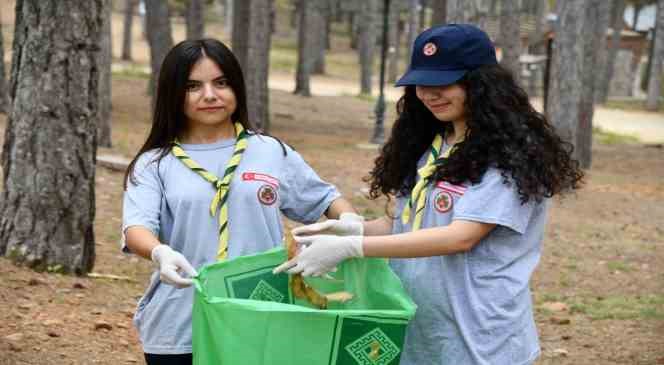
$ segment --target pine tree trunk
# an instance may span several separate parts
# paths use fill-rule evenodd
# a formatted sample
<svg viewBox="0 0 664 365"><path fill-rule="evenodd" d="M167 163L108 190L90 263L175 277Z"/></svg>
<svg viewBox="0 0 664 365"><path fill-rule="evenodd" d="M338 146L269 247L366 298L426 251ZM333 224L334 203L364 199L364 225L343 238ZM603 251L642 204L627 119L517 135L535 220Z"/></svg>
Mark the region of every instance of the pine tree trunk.
<svg viewBox="0 0 664 365"><path fill-rule="evenodd" d="M387 81L390 83L394 83L398 77L399 67L399 61L401 57L401 49L402 27L400 20L400 15L402 6L400 1L395 1L391 3L389 11L389 22L388 39L389 47L388 58Z"/></svg>
<svg viewBox="0 0 664 365"><path fill-rule="evenodd" d="M251 4L248 27L247 25L244 31L248 32L247 56L244 71L247 89L248 111L250 120L260 129L268 133L270 128L269 115L268 79L269 71L269 53L271 42L271 33L270 29L271 23L272 0L245 0Z"/></svg>
<svg viewBox="0 0 664 365"><path fill-rule="evenodd" d="M519 60L520 52L520 19L518 5L518 0L503 0L502 3L500 19L500 43L502 47L502 55L501 64L512 72L514 78L518 83L520 80L520 64Z"/></svg>
<svg viewBox="0 0 664 365"><path fill-rule="evenodd" d="M7 83L6 79L4 57L4 50L2 32L2 24L0 24L0 113L8 114L10 106L9 95L7 87Z"/></svg>
<svg viewBox="0 0 664 365"><path fill-rule="evenodd" d="M172 47L173 43L168 4L166 1L158 0L144 0L146 9L146 30L148 41L150 48L150 58L152 74L151 73L150 85L148 90L150 95L153 95L158 77L161 64L165 56Z"/></svg>
<svg viewBox="0 0 664 365"><path fill-rule="evenodd" d="M309 1L303 1L298 4L298 48L296 74L296 82L294 94L305 96L311 96L310 83L310 76L313 70L313 64L315 57L313 51L315 39L315 35L311 30L311 17L310 15L313 11L313 4Z"/></svg>
<svg viewBox="0 0 664 365"><path fill-rule="evenodd" d="M112 33L111 25L112 7L111 0L104 0L103 18L104 22L101 31L100 49L98 62L99 66L99 110L98 108L99 116L97 122L98 123L97 140L100 147L112 147L111 132L111 110L112 106L111 79L112 55Z"/></svg>
<svg viewBox="0 0 664 365"><path fill-rule="evenodd" d="M583 62L583 42L578 42L578 35L582 34L584 18L584 0L569 0L557 2L558 23L556 29L556 36L552 58L551 82L547 106L549 117L561 138L575 146L574 158L578 157L576 148L582 86L583 80L582 74Z"/></svg>
<svg viewBox="0 0 664 365"><path fill-rule="evenodd" d="M250 19L250 8L251 2L244 0L231 0L233 3L233 19L232 42L232 49L241 66L245 74L249 72L247 62L249 37L248 26Z"/></svg>
<svg viewBox="0 0 664 365"><path fill-rule="evenodd" d="M317 40L312 44L315 48L314 53L314 58L315 56L312 72L312 74L325 74L325 64L326 44L328 36L326 24L329 16L327 6L320 4L313 4L310 22L314 34L317 35Z"/></svg>
<svg viewBox="0 0 664 365"><path fill-rule="evenodd" d="M649 83L648 84L648 93L646 107L649 110L654 111L658 110L661 87L664 58L664 0L658 0L657 4L656 29L653 49Z"/></svg>
<svg viewBox="0 0 664 365"><path fill-rule="evenodd" d="M73 0L44 1L40 0L17 0L11 84L10 88L13 104L6 131L2 159L4 179L0 211L0 253L15 262L40 270L49 270L82 274L89 272L94 265L95 249L93 226L95 213L95 165L99 69L98 65L100 34L102 30L104 0L77 1Z"/></svg>
<svg viewBox="0 0 664 365"><path fill-rule="evenodd" d="M592 160L592 131L594 111L594 94L596 73L593 72L597 64L599 50L597 47L601 38L606 38L606 29L603 35L601 32L600 15L602 7L607 8L601 4L606 4L605 0L587 0L585 7L585 20L583 26L583 34L587 36L582 38L584 42L581 98L579 108L577 140L576 143L576 153L582 168L590 168Z"/></svg>
<svg viewBox="0 0 664 365"><path fill-rule="evenodd" d="M602 70L606 70L608 59L607 36L610 20L610 2L605 0L600 2L598 12L597 26L595 31L598 35L597 44L592 47L595 47L597 52L595 70L600 70L599 72L595 72L594 84L595 103L600 103L602 96L605 92L602 89L604 82L604 78L605 74Z"/></svg>
<svg viewBox="0 0 664 365"><path fill-rule="evenodd" d="M615 61L619 47L620 41L620 36L623 24L623 15L625 8L625 0L613 0L611 14L611 26L613 31L609 48L606 67L602 74L602 81L600 89L596 92L598 93L597 100L600 103L605 103L609 97L610 91L610 83L613 76Z"/></svg>
<svg viewBox="0 0 664 365"><path fill-rule="evenodd" d="M232 39L233 24L234 4L235 0L219 0L224 2L224 29L229 39Z"/></svg>
<svg viewBox="0 0 664 365"><path fill-rule="evenodd" d="M123 25L123 42L122 46L121 59L128 61L132 60L131 47L132 49L132 40L133 14L136 3L136 0L125 0L124 20Z"/></svg>
<svg viewBox="0 0 664 365"><path fill-rule="evenodd" d="M446 17L447 23L467 23L476 24L477 20L476 18L478 13L477 5L475 0L447 0L447 19Z"/></svg>
<svg viewBox="0 0 664 365"><path fill-rule="evenodd" d="M409 55L412 50L414 42L420 31L421 25L419 21L418 13L421 6L420 0L408 0L409 4L408 13L408 28L407 33L408 47Z"/></svg>
<svg viewBox="0 0 664 365"><path fill-rule="evenodd" d="M432 13L431 26L441 25L446 24L447 20L447 0L433 0L431 6L433 11Z"/></svg>
<svg viewBox="0 0 664 365"><path fill-rule="evenodd" d="M187 0L186 15L186 35L187 39L200 39L204 37L204 5L202 0Z"/></svg>
<svg viewBox="0 0 664 365"><path fill-rule="evenodd" d="M375 17L377 13L377 7L376 0L367 0L362 2L359 14L360 18L358 22L359 40L358 48L360 67L360 93L370 95L372 88L372 80L376 39L376 26Z"/></svg>

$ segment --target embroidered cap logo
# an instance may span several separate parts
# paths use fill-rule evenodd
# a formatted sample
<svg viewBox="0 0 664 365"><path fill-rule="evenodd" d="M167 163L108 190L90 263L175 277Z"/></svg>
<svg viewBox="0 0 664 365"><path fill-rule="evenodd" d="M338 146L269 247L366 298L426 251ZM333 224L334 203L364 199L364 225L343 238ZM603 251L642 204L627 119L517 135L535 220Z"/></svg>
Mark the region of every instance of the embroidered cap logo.
<svg viewBox="0 0 664 365"><path fill-rule="evenodd" d="M425 56L430 56L434 55L437 51L437 48L435 44L431 42L427 43L426 43L423 48L423 52Z"/></svg>

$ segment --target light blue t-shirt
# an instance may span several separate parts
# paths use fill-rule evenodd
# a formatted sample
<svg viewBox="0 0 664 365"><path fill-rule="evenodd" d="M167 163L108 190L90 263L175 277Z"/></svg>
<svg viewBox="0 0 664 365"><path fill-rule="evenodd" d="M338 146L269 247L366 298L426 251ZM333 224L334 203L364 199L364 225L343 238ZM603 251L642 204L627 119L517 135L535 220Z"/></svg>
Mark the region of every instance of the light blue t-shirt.
<svg viewBox="0 0 664 365"><path fill-rule="evenodd" d="M448 226L454 219L496 224L497 226L469 252L443 256L407 259L391 259L390 263L418 307L415 317L409 324L400 365L448 365L453 364L476 365L516 365L532 363L540 353L537 333L533 316L529 279L539 260L548 204L544 201L522 204L515 183L505 184L499 170L490 167L478 184L461 186L440 182L430 185L421 228ZM410 232L411 226L401 224L400 215L407 198L401 196L397 201L397 218L393 225L393 234Z"/></svg>
<svg viewBox="0 0 664 365"><path fill-rule="evenodd" d="M249 137L248 144L230 186L228 202L230 236L228 250L228 258L257 253L282 244L282 213L292 220L304 223L315 222L340 195L335 187L322 181L297 152L286 146L286 157L281 146L274 138L254 135ZM150 151L140 156L135 167L136 185L128 183L123 206L123 232L130 226L144 226L156 234L161 242L182 253L195 268L215 262L218 248L218 217L210 215L210 207L215 191L212 185L187 167L170 153L158 163L153 162L157 152ZM134 319L145 353L162 354L191 353L191 314L194 288L178 289L159 280L159 273L155 270L148 287L138 306ZM183 148L190 157L205 169L221 178L235 145L233 138L210 144L182 144Z"/></svg>

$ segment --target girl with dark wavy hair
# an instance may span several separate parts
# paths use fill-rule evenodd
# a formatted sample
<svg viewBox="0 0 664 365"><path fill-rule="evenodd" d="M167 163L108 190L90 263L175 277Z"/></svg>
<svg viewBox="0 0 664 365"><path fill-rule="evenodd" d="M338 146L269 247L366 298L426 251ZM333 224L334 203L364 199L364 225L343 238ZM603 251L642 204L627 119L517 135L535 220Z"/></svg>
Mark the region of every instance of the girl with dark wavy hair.
<svg viewBox="0 0 664 365"><path fill-rule="evenodd" d="M158 265L138 306L134 319L148 364L192 364L192 315L193 293L191 277L196 275L196 268L217 261L260 252L282 245L282 213L292 220L309 223L317 221L322 214L345 221L359 218L333 185L323 182L297 152L274 138L259 134L247 118L247 104L242 70L233 53L222 43L213 39L185 40L173 47L165 57L160 72L152 127L145 143L127 170L123 209L123 232L125 249L153 261Z"/></svg>
<svg viewBox="0 0 664 365"><path fill-rule="evenodd" d="M406 88L397 105L399 115L369 177L371 198L384 195L397 197L396 217L385 217L368 222L352 224L331 220L293 230L298 242L309 247L276 270L317 276L329 271L342 260L354 257L389 257L391 265L418 306L417 313L409 324L400 365L427 364L532 364L540 353L529 288L530 277L539 260L549 197L578 188L583 175L577 162L571 158L572 146L561 140L544 116L533 109L525 92L518 86L509 72L497 64L494 47L486 34L474 26L452 24L430 29L419 35L414 44L410 68L397 84ZM363 235L352 234L359 229Z"/></svg>

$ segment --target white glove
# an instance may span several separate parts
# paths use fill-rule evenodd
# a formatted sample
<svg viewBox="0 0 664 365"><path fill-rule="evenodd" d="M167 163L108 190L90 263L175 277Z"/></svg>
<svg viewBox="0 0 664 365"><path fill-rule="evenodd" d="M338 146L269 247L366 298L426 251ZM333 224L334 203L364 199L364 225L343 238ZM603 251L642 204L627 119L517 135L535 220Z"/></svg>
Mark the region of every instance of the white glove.
<svg viewBox="0 0 664 365"><path fill-rule="evenodd" d="M173 250L168 245L160 244L152 249L151 254L152 261L158 263L160 268L160 277L161 281L167 284L172 285L178 288L184 288L192 285L192 279L183 277L178 273L183 271L191 277L198 275L196 271L185 257L180 253Z"/></svg>
<svg viewBox="0 0 664 365"><path fill-rule="evenodd" d="M340 215L339 220L331 219L318 223L298 227L292 230L292 234L295 236L304 236L316 234L332 234L342 236L363 236L363 228L364 217L354 213L346 212Z"/></svg>
<svg viewBox="0 0 664 365"><path fill-rule="evenodd" d="M363 236L357 236L313 235L313 236L294 237L296 241L303 246L302 250L297 256L274 269L273 273L279 273L285 271L290 274L302 273L303 276L321 276L333 270L337 264L346 259L357 257L363 257Z"/></svg>

